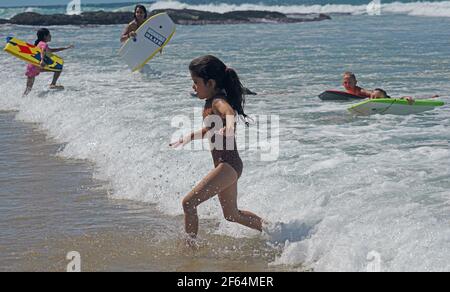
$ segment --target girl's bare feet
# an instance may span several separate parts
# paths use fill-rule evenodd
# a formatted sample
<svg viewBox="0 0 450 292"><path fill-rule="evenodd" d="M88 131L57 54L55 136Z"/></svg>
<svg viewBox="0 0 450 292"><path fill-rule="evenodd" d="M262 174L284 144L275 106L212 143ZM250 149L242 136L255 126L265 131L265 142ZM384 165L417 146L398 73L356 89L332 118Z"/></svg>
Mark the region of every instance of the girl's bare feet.
<svg viewBox="0 0 450 292"><path fill-rule="evenodd" d="M198 250L200 248L200 244L199 240L195 237L189 236L191 235L186 235L184 239L185 246L194 250Z"/></svg>

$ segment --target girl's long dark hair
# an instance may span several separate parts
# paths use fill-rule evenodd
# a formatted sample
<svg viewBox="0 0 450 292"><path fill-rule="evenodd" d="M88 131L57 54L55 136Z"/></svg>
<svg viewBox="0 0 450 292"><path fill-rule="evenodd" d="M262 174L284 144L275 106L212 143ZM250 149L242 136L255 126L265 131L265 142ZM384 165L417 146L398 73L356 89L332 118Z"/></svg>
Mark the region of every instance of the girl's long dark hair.
<svg viewBox="0 0 450 292"><path fill-rule="evenodd" d="M146 20L148 15L146 7L142 5L136 5L135 9L134 10L134 18L137 23L136 13L138 9L140 9L144 11L145 18Z"/></svg>
<svg viewBox="0 0 450 292"><path fill-rule="evenodd" d="M35 45L36 47L39 43L40 42L44 40L46 36L47 36L51 33L50 32L49 30L45 28L42 28L37 31L37 40L35 41Z"/></svg>
<svg viewBox="0 0 450 292"><path fill-rule="evenodd" d="M374 91L378 91L382 93L383 93L386 98L391 98L384 89L379 88L375 88L377 89L374 89Z"/></svg>
<svg viewBox="0 0 450 292"><path fill-rule="evenodd" d="M189 68L192 74L203 79L205 83L209 80L215 80L217 88L225 90L226 94L226 100L235 111L245 119L248 117L244 111L245 99L244 92L244 88L235 70L226 66L221 60L214 56L210 55L206 55L195 59L190 63ZM248 122L245 123L248 127Z"/></svg>

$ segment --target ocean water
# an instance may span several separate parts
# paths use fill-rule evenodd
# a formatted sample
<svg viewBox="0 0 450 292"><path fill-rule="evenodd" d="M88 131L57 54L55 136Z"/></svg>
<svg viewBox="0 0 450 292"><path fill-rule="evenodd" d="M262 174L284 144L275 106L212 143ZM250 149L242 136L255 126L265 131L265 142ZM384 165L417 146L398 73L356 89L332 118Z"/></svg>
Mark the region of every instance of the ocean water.
<svg viewBox="0 0 450 292"><path fill-rule="evenodd" d="M323 103L316 96L325 89L340 88L342 71L353 70L364 88L384 87L393 96L413 95L418 97L440 94L445 102L449 102L450 19L445 15L427 16L401 11L377 16L358 15L335 15L331 21L293 24L178 26L175 36L162 55L155 57L143 73L131 73L117 56L121 26L91 27L52 27L53 41L50 46L76 44L76 50L62 52L66 65L61 81L66 87L65 92L49 92L46 88L51 76L43 74L37 78L35 89L28 98L20 97L25 85L25 64L4 53L0 54L4 70L0 85L0 110L16 111L15 120L35 123L54 140L65 145L55 152L60 159L84 159L95 166L92 179L105 182L105 196L111 204L123 201L146 205L162 216L151 230L166 231L172 240L182 233L181 228L166 228L182 222L181 198L213 167L209 151L172 150L167 145L179 130L173 118L183 116L197 126L202 102L191 97L191 81L187 66L194 57L213 53L238 71L245 85L260 94L248 97L247 112L256 116L275 115L279 117L278 135L274 132L273 138L279 138L279 155L273 161L262 161L262 151L248 146L240 151L244 164L244 172L239 182L239 203L242 208L251 210L270 221L285 223L278 235L268 239L241 226L223 220L218 200L214 199L200 206L202 237L214 244L203 248L207 256L200 259L235 257L227 266L230 270L239 270L241 257L258 263L248 268L255 270L276 269L330 271L365 271L374 264L374 258L382 271L450 271L450 169L449 165L450 109L448 105L422 114L407 116L390 116L353 117L346 110L350 103ZM35 27L0 25L0 36L13 35L30 41L34 41ZM242 124L237 128L241 135L246 132ZM104 239L102 243L106 246L116 241ZM186 260L191 271L197 266ZM170 271L175 266L168 264L163 268ZM177 261L175 256L165 262ZM91 225L97 225L94 215ZM219 249L218 242L225 242Z"/></svg>
<svg viewBox="0 0 450 292"><path fill-rule="evenodd" d="M366 0L338 0L334 1L326 0L285 0L281 1L275 0L216 0L212 1L206 0L164 1L134 1L133 3L99 4L89 4L82 0L82 11L132 11L136 3L144 3L150 10L155 9L165 9L169 8L178 9L192 9L216 12L222 13L237 10L261 10L276 11L284 13L342 13L358 15L367 13L367 6L372 1ZM391 0L380 0L382 12L388 14L399 14L419 16L438 17L450 17L450 1L443 1L435 0L423 1L405 0L401 1ZM67 9L67 5L61 5L43 6L31 5L27 7L17 7L10 0L0 1L0 18L8 19L19 13L26 12L34 12L44 14L66 13Z"/></svg>

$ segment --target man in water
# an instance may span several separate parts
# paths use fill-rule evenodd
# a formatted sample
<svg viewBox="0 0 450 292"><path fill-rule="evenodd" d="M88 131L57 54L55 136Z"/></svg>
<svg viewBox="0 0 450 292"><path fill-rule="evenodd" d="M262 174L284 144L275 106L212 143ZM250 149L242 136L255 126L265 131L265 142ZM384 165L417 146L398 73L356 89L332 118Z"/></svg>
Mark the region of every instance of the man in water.
<svg viewBox="0 0 450 292"><path fill-rule="evenodd" d="M343 76L343 82L342 84L346 90L347 93L358 96L362 97L369 98L373 92L362 88L358 86L357 85L357 80L355 74L351 72L345 72Z"/></svg>

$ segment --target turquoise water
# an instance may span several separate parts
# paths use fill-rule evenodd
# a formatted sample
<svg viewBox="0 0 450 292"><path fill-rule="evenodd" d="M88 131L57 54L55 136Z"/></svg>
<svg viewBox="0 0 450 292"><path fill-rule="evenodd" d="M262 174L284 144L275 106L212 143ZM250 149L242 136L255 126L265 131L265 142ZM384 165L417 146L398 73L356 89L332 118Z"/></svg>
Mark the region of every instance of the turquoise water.
<svg viewBox="0 0 450 292"><path fill-rule="evenodd" d="M285 229L281 235L281 252L274 258L265 259L269 267L309 268L320 271L342 270L364 271L369 263L367 257L373 250L381 256L381 269L390 271L419 270L449 271L450 173L449 162L450 110L448 105L426 113L410 116L390 116L352 117L346 110L348 103L323 103L316 96L325 89L340 88L342 71L354 70L362 87L383 87L393 96L411 95L422 96L441 94L445 102L449 102L450 39L448 33L450 18L382 15L377 17L353 16L334 16L331 21L312 23L277 25L178 26L176 35L162 55L155 58L143 73L132 74L117 58L121 26L91 27L54 27L52 47L74 43L78 49L61 53L67 63L61 81L67 87L65 92L49 92L46 88L51 76L41 75L32 94L26 98L19 97L25 85L24 63L3 53L0 60L5 65L0 89L0 110L18 110L17 119L37 123L58 141L68 143L57 155L66 158L87 159L96 165L95 178L109 183L111 198L154 204L156 209L167 216L181 220L181 198L213 167L208 151L174 151L166 147L178 129L170 124L176 116L184 115L190 120L199 115L203 103L190 96L191 82L187 66L192 58L209 53L216 55L238 71L245 85L260 94L248 98L247 112L254 115L278 115L279 121L279 155L274 161L261 161L261 151L249 146L240 151L244 161L244 172L239 184L240 205L272 221L285 222ZM200 225L209 234L254 241L256 246L265 241L260 235L224 220L217 199L200 206L199 212L202 219L216 223ZM33 27L0 26L0 35L13 34L19 38L34 41ZM245 129L240 125L238 131L242 135Z"/></svg>

